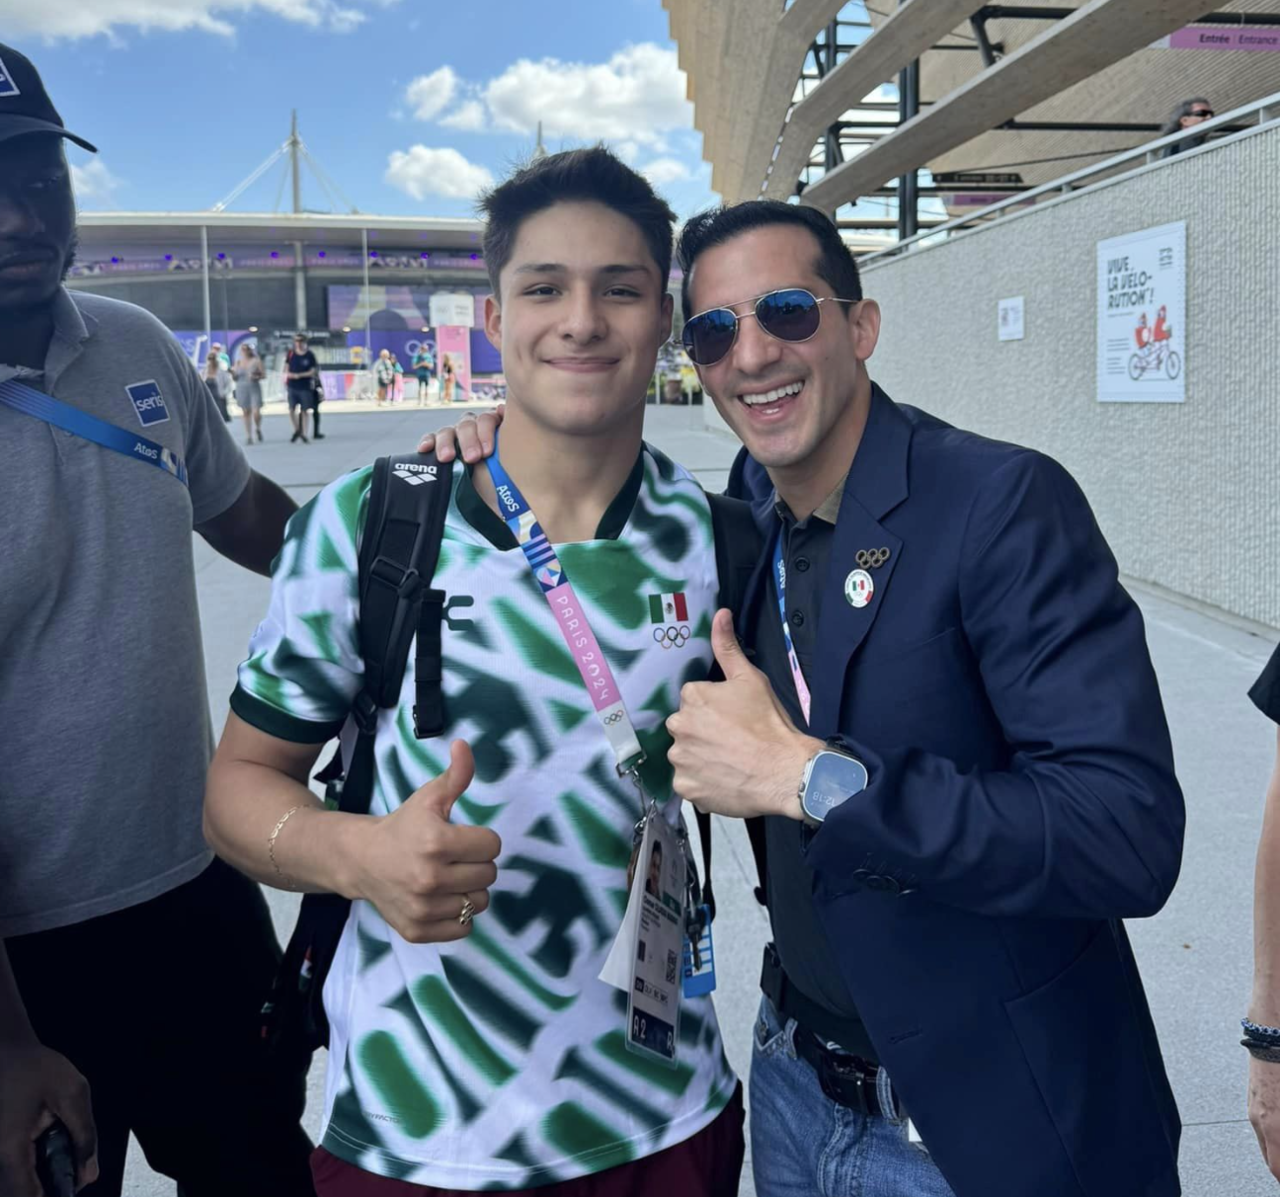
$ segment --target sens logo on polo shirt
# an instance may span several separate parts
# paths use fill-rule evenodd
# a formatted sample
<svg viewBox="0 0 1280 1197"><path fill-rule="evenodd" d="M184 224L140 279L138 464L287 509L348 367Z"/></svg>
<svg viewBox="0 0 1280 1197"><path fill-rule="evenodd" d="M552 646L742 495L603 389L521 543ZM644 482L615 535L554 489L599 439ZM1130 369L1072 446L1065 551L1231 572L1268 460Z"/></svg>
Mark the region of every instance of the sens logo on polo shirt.
<svg viewBox="0 0 1280 1197"><path fill-rule="evenodd" d="M156 423L167 422L170 418L166 404L158 385L153 379L125 386L126 391L132 402L140 422L145 427Z"/></svg>
<svg viewBox="0 0 1280 1197"><path fill-rule="evenodd" d="M19 95L20 91L2 60L0 60L0 98L10 97Z"/></svg>

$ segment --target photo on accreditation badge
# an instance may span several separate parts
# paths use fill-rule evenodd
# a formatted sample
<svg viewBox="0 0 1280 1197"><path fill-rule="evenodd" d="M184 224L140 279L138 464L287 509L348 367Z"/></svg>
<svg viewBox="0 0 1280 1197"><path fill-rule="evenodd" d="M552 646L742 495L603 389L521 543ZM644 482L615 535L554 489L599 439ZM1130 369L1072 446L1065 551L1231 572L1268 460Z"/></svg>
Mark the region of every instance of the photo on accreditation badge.
<svg viewBox="0 0 1280 1197"><path fill-rule="evenodd" d="M640 905L629 995L627 1048L658 1059L672 1067L676 1065L681 985L685 859L674 828L664 818L650 818L647 823L638 858L645 863L644 882L638 893Z"/></svg>

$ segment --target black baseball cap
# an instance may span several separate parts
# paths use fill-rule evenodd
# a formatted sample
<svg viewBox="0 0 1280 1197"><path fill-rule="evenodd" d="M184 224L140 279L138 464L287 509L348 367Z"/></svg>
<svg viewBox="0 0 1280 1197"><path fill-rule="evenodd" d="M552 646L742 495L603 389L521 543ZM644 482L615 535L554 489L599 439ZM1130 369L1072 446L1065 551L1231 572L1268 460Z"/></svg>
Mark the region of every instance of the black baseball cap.
<svg viewBox="0 0 1280 1197"><path fill-rule="evenodd" d="M0 43L0 142L25 134L48 133L67 138L88 151L97 153L96 147L80 137L67 131L59 114L50 100L38 73L28 58L12 47Z"/></svg>

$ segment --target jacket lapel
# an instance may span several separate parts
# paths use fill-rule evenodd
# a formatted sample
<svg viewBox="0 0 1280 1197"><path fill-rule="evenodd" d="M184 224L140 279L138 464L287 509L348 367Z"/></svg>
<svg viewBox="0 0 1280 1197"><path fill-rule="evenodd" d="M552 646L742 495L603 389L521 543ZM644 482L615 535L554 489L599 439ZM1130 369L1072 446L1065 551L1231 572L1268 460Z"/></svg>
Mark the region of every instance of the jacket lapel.
<svg viewBox="0 0 1280 1197"><path fill-rule="evenodd" d="M904 543L879 522L908 495L907 460L913 426L878 386L874 386L867 424L847 479L834 535L817 636L825 666L809 679L812 696L811 734L825 740L839 730L841 695L850 661L865 639L885 601L891 601L890 586ZM853 571L861 569L871 578L872 595L865 606L855 607L845 595ZM859 566L857 558L859 551L875 552L887 548L889 557L878 566Z"/></svg>

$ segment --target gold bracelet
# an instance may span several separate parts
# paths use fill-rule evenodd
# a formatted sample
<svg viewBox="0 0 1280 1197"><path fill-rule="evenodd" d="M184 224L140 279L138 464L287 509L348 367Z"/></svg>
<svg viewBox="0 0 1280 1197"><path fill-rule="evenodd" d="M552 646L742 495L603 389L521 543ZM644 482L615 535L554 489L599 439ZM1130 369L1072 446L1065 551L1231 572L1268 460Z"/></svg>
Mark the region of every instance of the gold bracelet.
<svg viewBox="0 0 1280 1197"><path fill-rule="evenodd" d="M276 824L269 836L267 842L269 859L277 875L284 883L286 888L295 891L299 888L295 880L282 871L276 859L275 852L275 843L280 832L289 818L306 804L298 804L287 811Z"/></svg>

